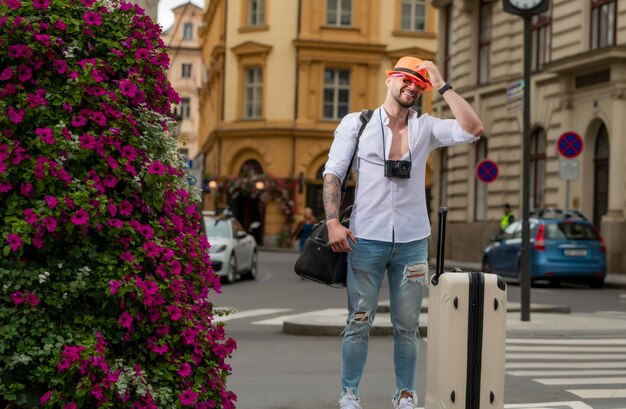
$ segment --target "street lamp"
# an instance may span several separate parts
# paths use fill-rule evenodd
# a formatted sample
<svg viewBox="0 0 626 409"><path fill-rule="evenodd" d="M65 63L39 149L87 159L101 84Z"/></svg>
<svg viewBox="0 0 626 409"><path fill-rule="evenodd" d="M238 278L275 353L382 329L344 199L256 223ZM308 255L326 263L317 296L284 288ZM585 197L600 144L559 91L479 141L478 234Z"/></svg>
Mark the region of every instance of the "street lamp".
<svg viewBox="0 0 626 409"><path fill-rule="evenodd" d="M530 236L529 213L530 185L530 82L531 60L531 21L533 16L543 13L549 9L550 0L503 0L503 10L508 13L520 16L524 19L524 84L523 107L523 206L522 233L521 284L521 321L530 321L530 292L531 282L530 259Z"/></svg>

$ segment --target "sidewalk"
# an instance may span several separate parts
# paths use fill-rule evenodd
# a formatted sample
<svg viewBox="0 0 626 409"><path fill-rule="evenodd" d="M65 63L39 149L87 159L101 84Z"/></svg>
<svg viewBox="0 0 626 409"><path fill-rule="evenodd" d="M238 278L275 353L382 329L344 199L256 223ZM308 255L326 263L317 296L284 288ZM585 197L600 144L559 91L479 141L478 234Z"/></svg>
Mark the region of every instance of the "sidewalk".
<svg viewBox="0 0 626 409"><path fill-rule="evenodd" d="M520 303L508 303L507 308L507 337L537 337L574 336L578 337L593 336L626 336L626 314L615 314L571 313L571 307L562 305L530 304L530 321L521 321ZM294 316L283 323L283 333L295 335L308 335L341 336L346 324L347 314L346 309L328 309ZM384 301L379 305L373 326L370 333L371 336L389 336L393 334L389 311L389 303ZM479 263L458 262L453 260L445 260L446 271L458 266L465 271L481 271ZM605 287L626 289L626 275L608 274L605 283ZM427 337L428 307L428 299L425 297L420 316L420 336Z"/></svg>

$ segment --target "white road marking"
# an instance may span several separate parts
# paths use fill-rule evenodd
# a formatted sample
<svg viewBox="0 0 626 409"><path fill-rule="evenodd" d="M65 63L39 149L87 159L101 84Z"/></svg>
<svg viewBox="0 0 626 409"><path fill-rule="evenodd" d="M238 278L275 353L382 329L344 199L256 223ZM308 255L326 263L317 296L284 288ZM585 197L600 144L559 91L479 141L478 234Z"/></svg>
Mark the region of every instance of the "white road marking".
<svg viewBox="0 0 626 409"><path fill-rule="evenodd" d="M532 346L515 346L511 345L506 347L506 351L517 352L610 352L614 353L619 352L626 352L626 347L616 347L612 346L609 350L606 346L538 346L540 345ZM626 358L626 353L623 357Z"/></svg>
<svg viewBox="0 0 626 409"><path fill-rule="evenodd" d="M534 380L545 385L589 385L612 384L610 385L626 384L626 377L608 377L604 378L596 377L590 378L534 378Z"/></svg>
<svg viewBox="0 0 626 409"><path fill-rule="evenodd" d="M626 389L575 389L571 390L566 391L585 399L607 399L622 398L626 398Z"/></svg>
<svg viewBox="0 0 626 409"><path fill-rule="evenodd" d="M221 317L215 318L219 322L225 322L233 320L238 319L253 317L264 315L268 315L290 311L290 309L253 309L255 310L241 311L236 311L229 315Z"/></svg>
<svg viewBox="0 0 626 409"><path fill-rule="evenodd" d="M507 345L518 344L533 344L556 345L626 345L626 339L543 339L531 338L527 339L521 338L507 339Z"/></svg>
<svg viewBox="0 0 626 409"><path fill-rule="evenodd" d="M506 354L506 360L518 359L561 360L594 360L598 361L605 360L626 359L625 354L562 354L552 353L540 354L542 353L535 354L513 353L511 354Z"/></svg>
<svg viewBox="0 0 626 409"><path fill-rule="evenodd" d="M316 318L326 316L335 318L344 314L347 318L348 313L347 309L343 308L330 308L332 309L327 309L310 312L291 315L281 316L265 320L253 322L253 324L258 325L283 325L284 321L289 320L309 317L310 316L315 316Z"/></svg>
<svg viewBox="0 0 626 409"><path fill-rule="evenodd" d="M508 371L507 374L514 376L566 376L599 376L622 375L626 375L626 369L620 370L586 370L573 369L569 370L530 370Z"/></svg>
<svg viewBox="0 0 626 409"><path fill-rule="evenodd" d="M553 369L573 368L592 369L626 369L626 362L510 362L512 363L506 363L506 369L544 368Z"/></svg>
<svg viewBox="0 0 626 409"><path fill-rule="evenodd" d="M564 407L570 409L594 409L581 401L566 401L564 402L547 402L539 403L505 404L504 407L506 409L563 409ZM422 406L416 409L424 409Z"/></svg>

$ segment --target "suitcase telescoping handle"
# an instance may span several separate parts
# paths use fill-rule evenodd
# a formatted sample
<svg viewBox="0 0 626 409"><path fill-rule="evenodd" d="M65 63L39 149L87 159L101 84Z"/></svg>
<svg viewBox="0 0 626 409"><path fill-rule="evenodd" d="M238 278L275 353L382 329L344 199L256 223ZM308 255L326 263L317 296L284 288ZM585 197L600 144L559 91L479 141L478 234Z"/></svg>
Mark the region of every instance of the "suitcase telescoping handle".
<svg viewBox="0 0 626 409"><path fill-rule="evenodd" d="M431 281L432 284L436 286L438 283L440 275L443 273L444 265L445 236L445 228L447 211L447 207L440 207L438 213L438 228L437 251L436 266L435 275Z"/></svg>

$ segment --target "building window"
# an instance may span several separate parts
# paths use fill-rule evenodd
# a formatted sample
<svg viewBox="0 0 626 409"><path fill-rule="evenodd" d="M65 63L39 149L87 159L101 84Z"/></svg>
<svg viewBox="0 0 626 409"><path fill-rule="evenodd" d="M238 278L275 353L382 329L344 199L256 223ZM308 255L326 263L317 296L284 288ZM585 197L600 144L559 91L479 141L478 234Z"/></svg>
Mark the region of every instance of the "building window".
<svg viewBox="0 0 626 409"><path fill-rule="evenodd" d="M402 0L402 9L401 13L402 17L401 22L401 29L404 31L424 31L425 27L425 0Z"/></svg>
<svg viewBox="0 0 626 409"><path fill-rule="evenodd" d="M352 0L327 0L327 25L332 26L351 26L352 14Z"/></svg>
<svg viewBox="0 0 626 409"><path fill-rule="evenodd" d="M613 46L615 44L616 26L616 0L592 0L591 5L591 22L590 26L591 32L591 44L590 48L594 49Z"/></svg>
<svg viewBox="0 0 626 409"><path fill-rule="evenodd" d="M192 74L192 64L188 63L183 63L182 66L182 77L185 78L191 78Z"/></svg>
<svg viewBox="0 0 626 409"><path fill-rule="evenodd" d="M487 183L481 181L475 178L475 190L474 221L482 221L486 220L488 207L487 204ZM487 140L485 137L481 137L475 146L476 158L476 167L482 160L487 159Z"/></svg>
<svg viewBox="0 0 626 409"><path fill-rule="evenodd" d="M265 0L249 0L248 3L249 10L248 11L248 26L257 26L265 24Z"/></svg>
<svg viewBox="0 0 626 409"><path fill-rule="evenodd" d="M326 69L324 75L324 87L323 110L323 119L329 119L336 120L340 119L348 113L350 92L350 70Z"/></svg>
<svg viewBox="0 0 626 409"><path fill-rule="evenodd" d="M492 1L481 0L480 7L479 29L478 80L478 84L485 84L489 82L490 74L490 52L492 37Z"/></svg>
<svg viewBox="0 0 626 409"><path fill-rule="evenodd" d="M440 160L439 167L440 165L439 174L439 206L446 206L447 198L447 187L448 165L448 148L442 148L440 154Z"/></svg>
<svg viewBox="0 0 626 409"><path fill-rule="evenodd" d="M452 28L453 6L450 2L443 10L443 25L444 23L443 32L444 39L443 44L444 44L443 59L444 64L443 69L443 73L444 79L451 80L451 63L452 41Z"/></svg>
<svg viewBox="0 0 626 409"><path fill-rule="evenodd" d="M551 37L551 10L546 11L546 12L534 17L532 21L532 47L531 66L533 71L540 70L544 64L550 61Z"/></svg>
<svg viewBox="0 0 626 409"><path fill-rule="evenodd" d="M262 84L263 86L262 76L263 72L261 67L254 67L245 70L244 101L244 117L247 119L256 119L261 118L262 112Z"/></svg>
<svg viewBox="0 0 626 409"><path fill-rule="evenodd" d="M183 40L192 40L193 38L193 23L184 23L183 30Z"/></svg>
<svg viewBox="0 0 626 409"><path fill-rule="evenodd" d="M535 130L531 136L530 157L530 164L531 198L530 208L540 208L545 207L545 190L546 168L547 159L546 152L546 132L540 128Z"/></svg>
<svg viewBox="0 0 626 409"><path fill-rule="evenodd" d="M174 116L182 120L187 119L190 117L191 107L191 102L190 98L186 97L185 98L181 98L181 102L179 107L174 109Z"/></svg>

